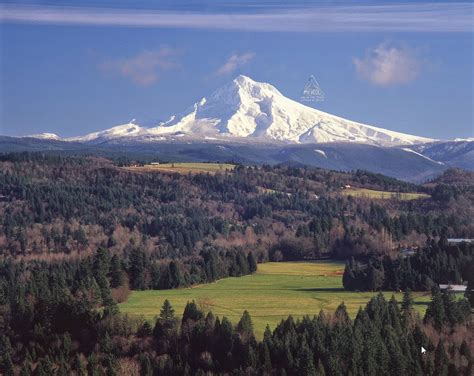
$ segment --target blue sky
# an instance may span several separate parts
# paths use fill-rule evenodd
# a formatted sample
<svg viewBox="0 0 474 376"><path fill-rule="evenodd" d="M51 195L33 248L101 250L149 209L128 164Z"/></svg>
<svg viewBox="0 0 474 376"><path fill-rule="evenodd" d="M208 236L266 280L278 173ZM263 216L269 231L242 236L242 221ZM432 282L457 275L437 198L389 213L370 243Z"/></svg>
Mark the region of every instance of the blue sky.
<svg viewBox="0 0 474 376"><path fill-rule="evenodd" d="M115 1L111 7L107 2L87 0L79 2L1 1L0 33L0 134L17 136L51 131L62 136L79 135L125 123L135 117L140 124L151 125L175 113L181 113L198 100L241 73L273 84L286 96L298 100L309 75L315 75L325 95L325 101L309 104L319 109L350 119L398 131L437 138L473 137L473 9L471 3L415 2L394 6L387 2L329 1L293 4L291 9L279 2L264 3L252 1L230 6L223 2L173 2Z"/></svg>

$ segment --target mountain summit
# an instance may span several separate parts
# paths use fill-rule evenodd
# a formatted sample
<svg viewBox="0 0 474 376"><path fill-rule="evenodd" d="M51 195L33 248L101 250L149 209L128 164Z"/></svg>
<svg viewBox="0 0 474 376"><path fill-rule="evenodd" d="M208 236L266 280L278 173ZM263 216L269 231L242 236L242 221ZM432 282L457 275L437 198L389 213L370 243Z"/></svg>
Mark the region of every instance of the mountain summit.
<svg viewBox="0 0 474 376"><path fill-rule="evenodd" d="M147 141L171 140L177 137L185 137L199 140L208 139L229 139L238 140L292 143L311 143L352 142L383 146L406 145L433 141L432 139L400 133L344 119L309 107L286 97L272 85L255 81L246 76L240 75L223 87L217 90L207 98L203 98L181 116L172 116L168 121L161 123L156 127L146 128L130 123L80 137L75 137L67 140L87 142L99 142L114 139L125 141L129 139Z"/></svg>

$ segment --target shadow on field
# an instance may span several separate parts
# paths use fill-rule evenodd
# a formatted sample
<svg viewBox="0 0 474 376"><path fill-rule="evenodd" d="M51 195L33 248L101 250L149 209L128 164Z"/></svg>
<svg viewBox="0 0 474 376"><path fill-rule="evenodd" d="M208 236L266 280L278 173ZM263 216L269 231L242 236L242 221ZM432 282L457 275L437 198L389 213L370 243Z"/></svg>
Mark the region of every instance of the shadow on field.
<svg viewBox="0 0 474 376"><path fill-rule="evenodd" d="M310 292L342 292L347 291L343 289L345 288L300 288L296 289L292 289L293 291Z"/></svg>
<svg viewBox="0 0 474 376"><path fill-rule="evenodd" d="M415 301L411 304L415 305L426 306L428 306L430 302L428 301Z"/></svg>

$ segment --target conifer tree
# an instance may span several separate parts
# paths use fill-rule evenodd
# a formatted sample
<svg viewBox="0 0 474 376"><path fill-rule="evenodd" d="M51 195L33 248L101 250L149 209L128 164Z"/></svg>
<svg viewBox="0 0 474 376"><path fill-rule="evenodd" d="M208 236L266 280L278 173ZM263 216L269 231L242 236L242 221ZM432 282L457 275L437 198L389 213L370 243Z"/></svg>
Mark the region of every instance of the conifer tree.
<svg viewBox="0 0 474 376"><path fill-rule="evenodd" d="M342 302L336 309L334 316L335 322L343 326L350 325L351 321L347 312L344 302Z"/></svg>
<svg viewBox="0 0 474 376"><path fill-rule="evenodd" d="M253 273L257 271L257 263L255 259L255 257L252 252L249 252L248 257L247 256L248 260L249 269L250 273Z"/></svg>
<svg viewBox="0 0 474 376"><path fill-rule="evenodd" d="M23 364L19 375L22 376L31 376L32 374L32 372L31 367L29 363L25 361Z"/></svg>
<svg viewBox="0 0 474 376"><path fill-rule="evenodd" d="M435 376L447 376L448 374L448 359L445 351L444 346L442 339L440 339L436 348L435 353L434 366Z"/></svg>
<svg viewBox="0 0 474 376"><path fill-rule="evenodd" d="M313 356L305 340L303 340L299 349L296 362L298 375L305 376L316 376L316 371L313 360Z"/></svg>
<svg viewBox="0 0 474 376"><path fill-rule="evenodd" d="M323 364L320 359L319 361L315 371L315 375L318 376L326 376L325 368L324 368Z"/></svg>
<svg viewBox="0 0 474 376"><path fill-rule="evenodd" d="M153 369L150 358L147 354L141 354L139 360L140 358L140 376L153 376Z"/></svg>
<svg viewBox="0 0 474 376"><path fill-rule="evenodd" d="M185 285L185 281L178 264L174 260L170 262L169 267L170 287L170 288L174 288L179 287Z"/></svg>
<svg viewBox="0 0 474 376"><path fill-rule="evenodd" d="M72 368L75 370L77 375L79 376L83 376L87 375L87 371L83 361L79 353L78 352L74 358L74 359Z"/></svg>
<svg viewBox="0 0 474 376"><path fill-rule="evenodd" d="M404 291L404 293L401 307L402 315L402 322L405 328L408 328L412 326L414 322L415 314L413 307L413 299L411 293L412 292L408 289Z"/></svg>
<svg viewBox="0 0 474 376"><path fill-rule="evenodd" d="M153 329L148 321L144 321L144 323L142 324L137 332L137 335L141 337L146 337L151 335L153 331Z"/></svg>
<svg viewBox="0 0 474 376"><path fill-rule="evenodd" d="M264 340L261 345L261 359L260 361L262 365L262 368L263 372L268 373L271 371L272 367L272 363L271 358L270 351L266 342Z"/></svg>
<svg viewBox="0 0 474 376"><path fill-rule="evenodd" d="M124 272L119 258L116 254L111 258L110 265L110 286L113 288L117 288L123 285L124 283Z"/></svg>
<svg viewBox="0 0 474 376"><path fill-rule="evenodd" d="M182 323L184 323L190 320L195 322L202 319L204 316L202 312L197 306L194 300L192 301L187 303L184 310L182 319Z"/></svg>
<svg viewBox="0 0 474 376"><path fill-rule="evenodd" d="M470 269L468 276L468 281L465 294L466 299L469 301L471 308L474 308L474 266L471 266Z"/></svg>
<svg viewBox="0 0 474 376"><path fill-rule="evenodd" d="M13 376L13 363L11 358L12 354L12 349L11 344L9 338L5 335L0 336L0 371L7 376Z"/></svg>
<svg viewBox="0 0 474 376"><path fill-rule="evenodd" d="M134 248L131 253L130 258L130 268L129 272L131 285L131 288L137 290L142 290L146 288L145 281L145 274L144 276L146 265L146 256L144 252L139 248ZM177 287L176 285L171 287Z"/></svg>
<svg viewBox="0 0 474 376"><path fill-rule="evenodd" d="M252 321L249 312L245 310L237 326L237 330L241 336L244 342L246 342L254 338L253 327Z"/></svg>
<svg viewBox="0 0 474 376"><path fill-rule="evenodd" d="M432 299L426 311L425 316L425 321L432 320L435 327L440 330L444 323L446 319L445 308L444 309L443 299L439 289L435 288L432 291Z"/></svg>

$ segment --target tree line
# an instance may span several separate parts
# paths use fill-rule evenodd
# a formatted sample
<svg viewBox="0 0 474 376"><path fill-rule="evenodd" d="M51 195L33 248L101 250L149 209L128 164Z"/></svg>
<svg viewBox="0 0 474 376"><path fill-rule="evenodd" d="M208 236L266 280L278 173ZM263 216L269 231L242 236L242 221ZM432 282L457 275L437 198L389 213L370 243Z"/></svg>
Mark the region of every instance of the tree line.
<svg viewBox="0 0 474 376"><path fill-rule="evenodd" d="M464 284L468 285L467 291L469 292L473 289L474 269L474 244L465 242L452 245L448 244L446 238L442 238L437 242L432 240L424 247L416 251L414 255L406 256L399 256L395 258L385 257L381 259L373 256L365 260L349 259L346 264L343 276L343 285L346 290L370 291L387 290L396 291L408 289L414 291L427 291L440 284Z"/></svg>
<svg viewBox="0 0 474 376"><path fill-rule="evenodd" d="M9 316L0 338L0 372L8 376L18 374L23 376L70 375L209 375L227 374L240 375L288 375L309 376L332 375L470 375L473 369L473 358L467 340L453 341L446 335L430 336L430 328L433 324L450 331L461 330L459 324L469 331L469 324L460 323L455 327L443 318L439 323L439 306L446 307L445 299L434 296L423 322L416 314L410 293L405 293L401 307L393 297L388 302L381 293L371 299L364 308L360 308L355 318L351 319L343 302L333 314L321 313L296 320L290 316L272 330L267 326L261 341L255 338L251 316L246 310L235 326L225 317L220 318L202 311L194 301L188 302L181 317L177 316L170 302L166 299L155 322L131 319L113 311L97 312L66 299L62 306L62 314L75 314L73 320L52 321L46 326L37 323L25 342L21 342L23 333L13 331L9 324ZM43 307L38 305L32 313L33 317L44 315ZM424 355L421 351L422 347L428 351Z"/></svg>

